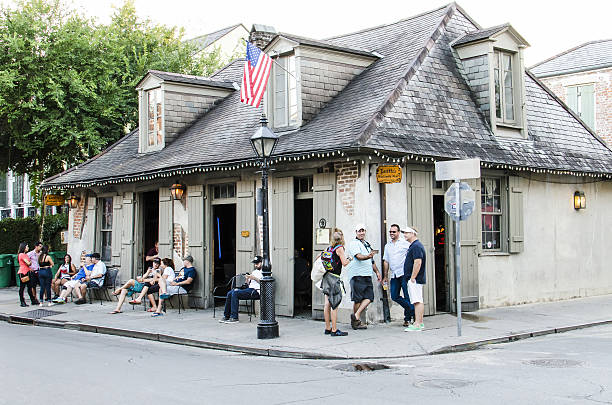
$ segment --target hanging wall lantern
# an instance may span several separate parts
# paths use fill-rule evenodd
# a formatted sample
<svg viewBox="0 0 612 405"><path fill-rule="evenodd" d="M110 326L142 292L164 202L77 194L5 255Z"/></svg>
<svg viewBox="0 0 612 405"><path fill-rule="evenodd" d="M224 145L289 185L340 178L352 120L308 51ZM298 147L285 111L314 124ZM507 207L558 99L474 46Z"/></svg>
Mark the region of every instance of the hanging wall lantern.
<svg viewBox="0 0 612 405"><path fill-rule="evenodd" d="M77 208L80 200L80 198L74 194L72 194L69 198L69 204L70 208Z"/></svg>
<svg viewBox="0 0 612 405"><path fill-rule="evenodd" d="M586 207L586 198L584 192L576 191L574 194L574 206L575 210L585 209Z"/></svg>
<svg viewBox="0 0 612 405"><path fill-rule="evenodd" d="M170 187L170 191L174 200L182 200L185 192L186 190L186 186L179 183L175 183Z"/></svg>

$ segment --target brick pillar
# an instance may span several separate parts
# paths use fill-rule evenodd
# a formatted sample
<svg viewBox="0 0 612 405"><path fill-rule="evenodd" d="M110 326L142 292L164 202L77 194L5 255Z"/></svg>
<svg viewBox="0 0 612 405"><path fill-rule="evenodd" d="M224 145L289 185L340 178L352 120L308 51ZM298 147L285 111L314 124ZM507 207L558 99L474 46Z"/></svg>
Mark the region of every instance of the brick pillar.
<svg viewBox="0 0 612 405"><path fill-rule="evenodd" d="M357 164L351 162L349 163L340 163L335 165L335 169L337 173L336 179L337 183L337 188L340 195L342 206L347 214L350 216L354 215L355 194L356 184L359 172Z"/></svg>
<svg viewBox="0 0 612 405"><path fill-rule="evenodd" d="M83 195L80 200L78 204L77 208L72 209L73 211L73 236L77 239L81 239L85 218L85 209L86 199Z"/></svg>

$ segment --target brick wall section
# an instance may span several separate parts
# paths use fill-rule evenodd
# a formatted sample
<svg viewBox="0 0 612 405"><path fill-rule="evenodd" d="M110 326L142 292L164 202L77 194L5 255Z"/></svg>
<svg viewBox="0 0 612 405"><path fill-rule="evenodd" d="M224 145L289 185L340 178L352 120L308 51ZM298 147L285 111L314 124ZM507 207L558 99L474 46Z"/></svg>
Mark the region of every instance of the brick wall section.
<svg viewBox="0 0 612 405"><path fill-rule="evenodd" d="M175 139L180 131L192 123L206 112L213 106L215 101L220 99L220 97L215 97L202 95L172 92L173 91L164 91L164 108L165 142L170 143Z"/></svg>
<svg viewBox="0 0 612 405"><path fill-rule="evenodd" d="M76 209L73 209L73 237L77 239L81 239L85 218L85 208L86 200L85 198L81 198Z"/></svg>
<svg viewBox="0 0 612 405"><path fill-rule="evenodd" d="M324 106L328 102L347 86L352 79L363 71L363 67L350 64L339 63L310 58L301 57L299 60L301 79L302 117L303 121L307 121L317 114Z"/></svg>
<svg viewBox="0 0 612 405"><path fill-rule="evenodd" d="M186 254L186 234L183 229L181 225L175 223L173 233L173 248L177 255L183 258Z"/></svg>
<svg viewBox="0 0 612 405"><path fill-rule="evenodd" d="M354 212L355 198L356 182L358 178L358 165L353 163L342 163L334 165L337 173L336 179L337 183L337 188L343 208L349 216L353 216Z"/></svg>
<svg viewBox="0 0 612 405"><path fill-rule="evenodd" d="M462 60L463 69L469 85L476 98L476 102L487 118L490 116L489 83L489 75L488 58L486 54L479 56Z"/></svg>
<svg viewBox="0 0 612 405"><path fill-rule="evenodd" d="M566 75L543 78L539 79L562 100L567 103L566 92L566 87L571 86L595 83L595 132L608 143L612 147L612 68L594 71Z"/></svg>

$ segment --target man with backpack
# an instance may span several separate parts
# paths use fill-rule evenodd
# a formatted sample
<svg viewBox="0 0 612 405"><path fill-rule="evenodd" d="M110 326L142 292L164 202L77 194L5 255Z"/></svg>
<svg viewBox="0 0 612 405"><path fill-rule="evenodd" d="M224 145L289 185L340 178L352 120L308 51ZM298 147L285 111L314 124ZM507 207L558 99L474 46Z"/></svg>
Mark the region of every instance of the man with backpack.
<svg viewBox="0 0 612 405"><path fill-rule="evenodd" d="M356 237L349 245L350 254L353 259L349 267L349 271L351 291L351 299L354 303L354 312L351 316L351 325L353 329L367 329L367 326L361 322L360 317L362 313L374 299L372 279L372 270L376 273L379 283L382 278L376 264L372 258L379 251L372 249L369 243L365 240L366 230L364 224L359 224L355 227Z"/></svg>

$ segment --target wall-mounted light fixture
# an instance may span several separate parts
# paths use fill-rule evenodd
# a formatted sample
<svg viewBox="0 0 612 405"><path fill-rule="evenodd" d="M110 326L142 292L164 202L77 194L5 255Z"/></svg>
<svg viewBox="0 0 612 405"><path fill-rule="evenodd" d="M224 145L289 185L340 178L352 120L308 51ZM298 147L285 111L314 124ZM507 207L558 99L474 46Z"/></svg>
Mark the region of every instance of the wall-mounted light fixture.
<svg viewBox="0 0 612 405"><path fill-rule="evenodd" d="M69 197L69 205L71 209L77 208L79 203L80 199L77 195L73 194Z"/></svg>
<svg viewBox="0 0 612 405"><path fill-rule="evenodd" d="M177 182L170 187L170 191L172 196L174 200L182 200L185 192L186 190L186 186Z"/></svg>
<svg viewBox="0 0 612 405"><path fill-rule="evenodd" d="M575 210L585 209L586 207L586 198L584 192L578 191L577 190L574 194L574 206Z"/></svg>

